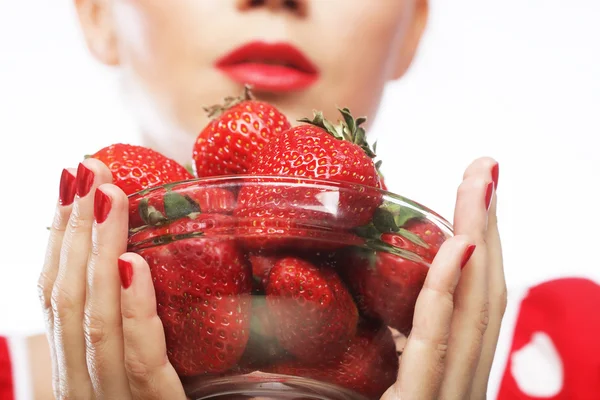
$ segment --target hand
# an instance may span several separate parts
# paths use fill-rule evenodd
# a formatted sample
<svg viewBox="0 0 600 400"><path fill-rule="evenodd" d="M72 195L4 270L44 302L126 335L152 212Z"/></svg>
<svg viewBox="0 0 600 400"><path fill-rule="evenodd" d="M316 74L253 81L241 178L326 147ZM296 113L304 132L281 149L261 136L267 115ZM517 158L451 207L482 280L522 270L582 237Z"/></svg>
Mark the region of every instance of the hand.
<svg viewBox="0 0 600 400"><path fill-rule="evenodd" d="M506 287L499 234L497 225L495 188L497 184L498 168L495 160L484 158L476 161L466 170L463 181L458 190L454 221L455 237L446 241L433 262L416 305L413 328L402 354L397 382L383 395L382 400L485 399L488 381L506 304ZM488 194L490 203L489 212L486 205ZM474 245L474 254L469 255Z"/></svg>
<svg viewBox="0 0 600 400"><path fill-rule="evenodd" d="M40 296L47 320L47 331L53 367L53 386L56 399L185 399L183 388L177 375L167 358L163 327L156 313L156 300L148 266L140 256L126 253L128 226L128 199L120 189L112 184L111 172L102 162L88 158L79 166L76 177L73 169L64 170L61 180L60 197L50 235L46 259L39 281Z"/></svg>

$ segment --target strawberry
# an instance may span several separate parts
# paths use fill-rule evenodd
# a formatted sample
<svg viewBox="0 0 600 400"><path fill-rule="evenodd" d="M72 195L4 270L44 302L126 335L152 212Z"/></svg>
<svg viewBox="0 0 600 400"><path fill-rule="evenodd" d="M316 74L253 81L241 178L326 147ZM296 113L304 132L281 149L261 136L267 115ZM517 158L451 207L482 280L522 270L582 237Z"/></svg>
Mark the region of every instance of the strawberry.
<svg viewBox="0 0 600 400"><path fill-rule="evenodd" d="M266 288L267 304L275 322L275 332L281 346L291 354L306 362L333 358L343 352L349 341L355 334L358 321L358 311L350 294L334 270L328 267L318 268L309 262L298 258L288 257L279 260L271 270Z"/></svg>
<svg viewBox="0 0 600 400"><path fill-rule="evenodd" d="M134 251L143 256L150 266L157 302L157 312L164 326L168 357L178 373L183 376L191 376L206 373L219 373L231 369L240 359L245 350L250 331L251 285L251 270L243 254L237 247L234 241L219 235L219 227L226 227L232 223L232 217L224 215L193 214L158 227L149 227L130 236L130 251Z"/></svg>
<svg viewBox="0 0 600 400"><path fill-rule="evenodd" d="M129 200L129 228L138 228L145 225L157 226L165 223L196 212L208 213L229 214L233 212L236 202L235 195L227 189L216 187L203 187L201 183L195 181L179 183L175 186L168 185L148 191L139 196L132 196Z"/></svg>
<svg viewBox="0 0 600 400"><path fill-rule="evenodd" d="M355 297L358 308L366 316L380 320L387 325L408 336L412 327L412 323L416 301L425 280L428 270L427 264L380 250L376 252L368 249L356 249L341 255L342 260L339 264L339 269ZM392 241L401 239L406 243L404 238L390 236L382 236L382 240L388 240Z"/></svg>
<svg viewBox="0 0 600 400"><path fill-rule="evenodd" d="M199 134L195 143L193 151L194 168L197 176L202 177L222 175L245 174L258 153L272 137L290 128L290 124L286 117L271 104L254 100L247 87L244 94L241 98L227 98L225 106L215 106L209 109L210 116L221 114L210 122Z"/></svg>
<svg viewBox="0 0 600 400"><path fill-rule="evenodd" d="M422 218L412 218L403 226L407 231L412 233L422 240L427 245L427 249L423 255L426 260L430 263L434 260L433 259L446 239L445 235L439 227L429 220Z"/></svg>
<svg viewBox="0 0 600 400"><path fill-rule="evenodd" d="M441 246L446 241L446 236L440 228L432 222L426 219L420 218L413 218L406 223L397 233L385 233L381 235L381 240L397 248L410 251L423 258L427 263L431 263L435 257Z"/></svg>
<svg viewBox="0 0 600 400"><path fill-rule="evenodd" d="M145 147L119 143L111 145L100 150L89 157L97 159L103 162L111 170L113 177L113 183L124 191L127 196L145 189L169 183L182 181L192 179L193 175L182 166L175 161L166 157L158 152Z"/></svg>
<svg viewBox="0 0 600 400"><path fill-rule="evenodd" d="M365 132L360 126L366 119L360 118L355 121L348 110L341 110L345 122L336 127L324 119L321 113L316 113L314 120L309 123L290 129L272 138L259 154L248 173L255 175L279 177L280 185L249 185L241 189L235 214L240 220L240 235L248 237L270 235L269 245L279 244L274 238L297 237L307 239L335 241L335 235L341 235L344 230L369 223L376 209L381 202L381 193L375 189L369 191L369 187L378 188L380 184L377 165L373 161L374 154L365 141ZM295 178L306 178L299 183Z"/></svg>
<svg viewBox="0 0 600 400"><path fill-rule="evenodd" d="M443 222L443 217L415 202L402 198L403 205L399 202L386 202L374 212L372 224L367 227L360 227L363 231L363 237L372 238L380 233L383 234L382 239L395 247L413 252L424 259L427 263L431 263L447 237L442 228L424 215L428 213Z"/></svg>
<svg viewBox="0 0 600 400"><path fill-rule="evenodd" d="M365 396L370 399L379 399L388 388L395 382L399 366L399 362L391 332L384 326L376 330L368 329L361 329L356 337L352 341L340 359L309 366L302 362L296 361L278 363L269 369L268 372L285 375L310 378L340 386L352 390Z"/></svg>
<svg viewBox="0 0 600 400"><path fill-rule="evenodd" d="M273 267L278 259L278 257L273 255L265 255L258 253L249 253L248 257L251 263L253 276L256 282L255 288L259 291L263 291L265 290L270 272Z"/></svg>

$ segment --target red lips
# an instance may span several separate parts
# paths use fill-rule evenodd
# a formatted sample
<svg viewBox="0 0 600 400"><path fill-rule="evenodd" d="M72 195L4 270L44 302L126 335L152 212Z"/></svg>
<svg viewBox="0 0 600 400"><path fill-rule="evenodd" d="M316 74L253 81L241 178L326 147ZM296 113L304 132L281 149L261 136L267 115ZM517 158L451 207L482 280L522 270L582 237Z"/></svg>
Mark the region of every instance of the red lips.
<svg viewBox="0 0 600 400"><path fill-rule="evenodd" d="M224 73L231 79L241 84L251 84L255 90L262 91L282 92L302 90L308 88L318 80L319 73L317 67L299 50L291 45L283 43L271 44L260 42L253 42L238 48L217 61L216 67Z"/></svg>

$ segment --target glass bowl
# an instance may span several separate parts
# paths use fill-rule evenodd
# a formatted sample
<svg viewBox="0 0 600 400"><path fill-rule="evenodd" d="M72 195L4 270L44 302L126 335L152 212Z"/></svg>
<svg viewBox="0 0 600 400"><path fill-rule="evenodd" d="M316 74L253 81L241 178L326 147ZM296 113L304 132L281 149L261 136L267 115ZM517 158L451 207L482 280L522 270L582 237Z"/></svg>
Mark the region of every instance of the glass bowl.
<svg viewBox="0 0 600 400"><path fill-rule="evenodd" d="M130 219L129 250L144 256L150 266L156 293L158 314L164 326L169 359L177 371L190 398L357 399L378 399L395 380L404 339L410 333L415 303L431 262L443 242L453 234L450 224L431 210L403 197L371 187L305 178L241 175L230 177L205 178L152 188L130 196Z"/></svg>

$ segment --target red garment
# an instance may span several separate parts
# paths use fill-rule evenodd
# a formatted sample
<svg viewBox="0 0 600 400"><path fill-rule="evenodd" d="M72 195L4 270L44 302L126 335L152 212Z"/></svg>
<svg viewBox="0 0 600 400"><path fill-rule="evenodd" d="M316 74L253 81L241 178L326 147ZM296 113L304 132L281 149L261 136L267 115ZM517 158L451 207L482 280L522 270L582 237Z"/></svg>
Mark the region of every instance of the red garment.
<svg viewBox="0 0 600 400"><path fill-rule="evenodd" d="M504 400L600 400L600 286L590 280L574 278L548 281L530 289L527 295L521 303L508 360L497 399Z"/></svg>
<svg viewBox="0 0 600 400"><path fill-rule="evenodd" d="M6 338L0 337L0 400L14 400L14 393L12 371L10 356L8 347L8 343Z"/></svg>

